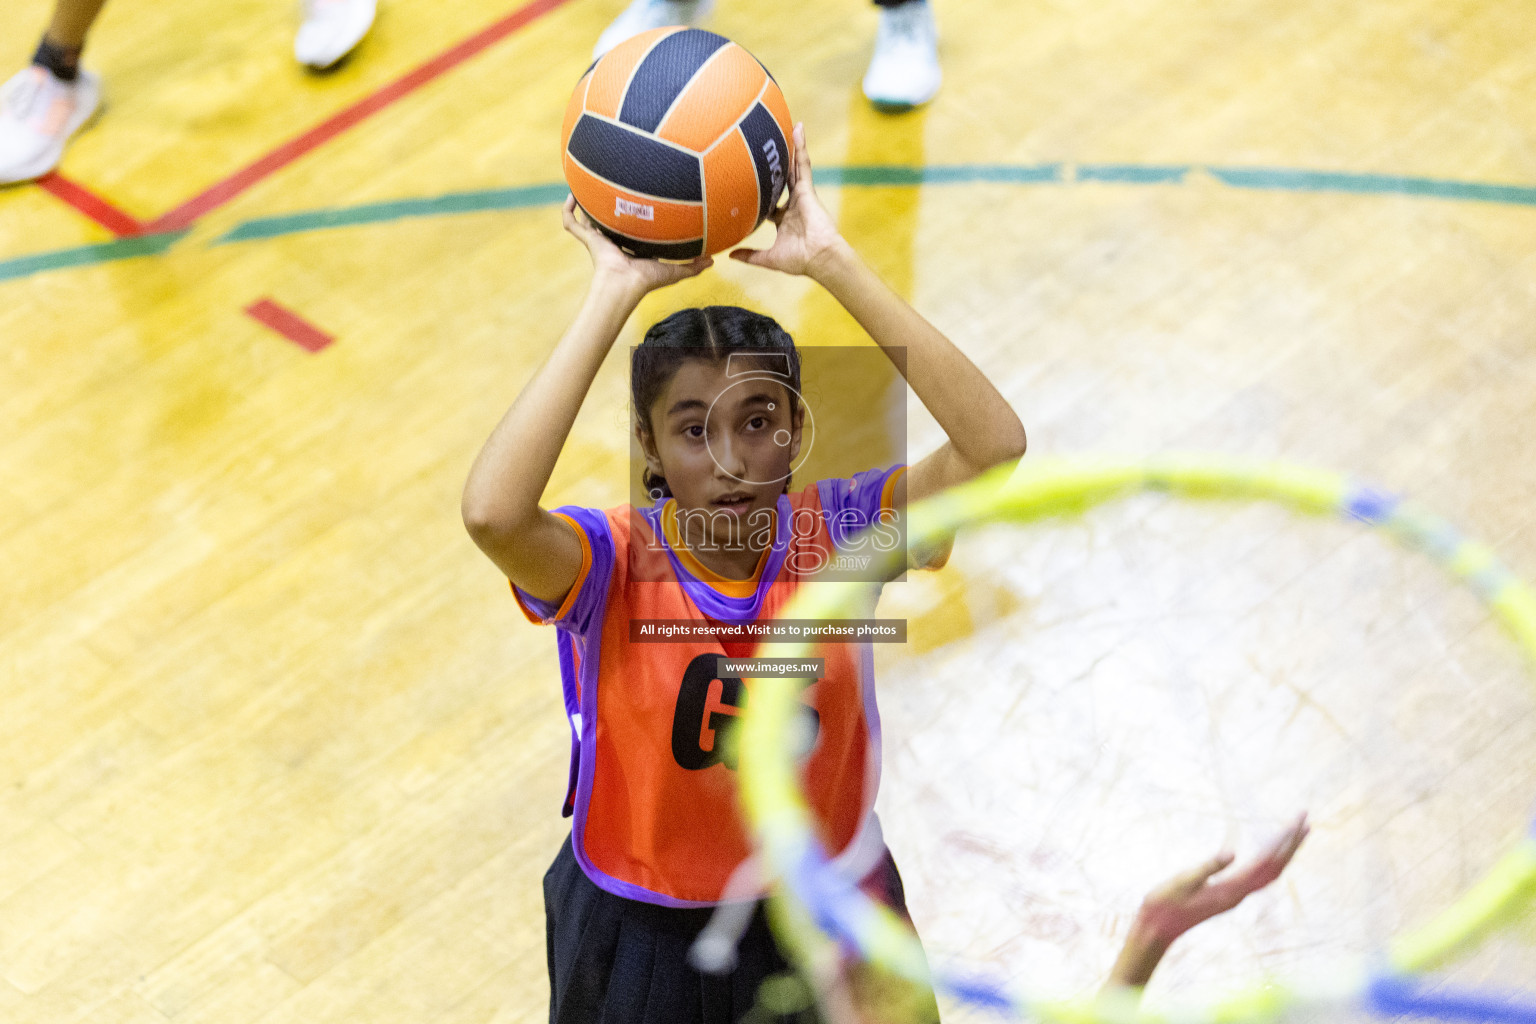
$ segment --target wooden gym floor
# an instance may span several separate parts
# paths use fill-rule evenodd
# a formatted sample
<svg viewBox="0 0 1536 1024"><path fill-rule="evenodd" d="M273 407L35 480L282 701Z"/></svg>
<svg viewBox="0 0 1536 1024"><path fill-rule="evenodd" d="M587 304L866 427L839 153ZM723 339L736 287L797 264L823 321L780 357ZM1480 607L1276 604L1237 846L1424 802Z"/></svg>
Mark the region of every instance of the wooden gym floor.
<svg viewBox="0 0 1536 1024"><path fill-rule="evenodd" d="M526 624L458 524L458 490L476 449L577 306L588 259L559 229L557 131L565 97L619 0L385 0L375 35L334 75L305 75L292 62L288 3L113 0L86 57L104 75L109 108L46 183L0 191L0 695L0 1016L13 1023L537 1022L546 1014L540 878L561 840L566 751L552 636ZM1536 577L1536 12L1515 0L1395 3L938 0L947 86L928 112L875 115L857 94L876 19L858 0L725 0L711 25L754 49L781 81L824 173L824 193L853 242L987 371L1023 415L1035 454L1199 449L1324 464L1414 495ZM1285 884L1189 942L1158 987L1241 985L1269 969L1316 969L1444 906L1528 823L1536 784L1536 692L1510 643L1436 569L1345 527L1258 509L1133 502L1044 530L988 532L963 540L949 569L890 588L882 612L912 620L910 648L880 651L887 752L882 814L929 948L1067 987L1092 985L1145 886L1231 842L1248 851L1291 811L1309 807L1319 826ZM804 345L863 343L851 322L801 283L729 266L646 302L639 325L683 305L738 301L777 315ZM625 366L618 350L595 386L549 492L550 504L625 501ZM45 0L11 4L0 73L21 66L47 16ZM1536 962L1519 943L1496 944L1467 970L1519 981ZM913 455L937 443L931 420L911 409Z"/></svg>

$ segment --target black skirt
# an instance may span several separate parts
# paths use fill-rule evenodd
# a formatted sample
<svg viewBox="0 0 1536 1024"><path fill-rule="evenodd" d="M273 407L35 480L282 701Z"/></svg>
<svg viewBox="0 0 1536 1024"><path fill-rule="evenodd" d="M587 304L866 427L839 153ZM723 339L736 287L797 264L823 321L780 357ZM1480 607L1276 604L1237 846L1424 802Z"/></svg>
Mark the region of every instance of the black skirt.
<svg viewBox="0 0 1536 1024"><path fill-rule="evenodd" d="M551 1024L742 1024L821 1024L821 1018L811 1006L788 1014L757 1006L762 983L773 976L794 974L771 935L763 905L759 904L738 948L736 969L725 975L701 974L687 961L690 948L711 917L710 909L669 908L618 897L597 887L579 867L568 837L544 878ZM905 915L904 891L889 851L863 888Z"/></svg>

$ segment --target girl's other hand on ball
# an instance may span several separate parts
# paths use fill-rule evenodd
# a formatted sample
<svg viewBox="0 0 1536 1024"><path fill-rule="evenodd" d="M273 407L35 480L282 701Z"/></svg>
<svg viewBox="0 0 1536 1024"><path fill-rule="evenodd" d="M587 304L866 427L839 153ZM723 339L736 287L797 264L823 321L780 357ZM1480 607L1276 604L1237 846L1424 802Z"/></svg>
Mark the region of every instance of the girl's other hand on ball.
<svg viewBox="0 0 1536 1024"><path fill-rule="evenodd" d="M790 167L788 201L769 216L776 226L776 236L772 245L765 250L739 249L730 252L731 258L756 266L815 279L851 250L817 196L813 184L812 168L803 123L794 128L795 157Z"/></svg>
<svg viewBox="0 0 1536 1024"><path fill-rule="evenodd" d="M713 266L713 257L704 256L687 263L666 263L658 260L629 256L602 233L577 205L574 196L568 196L563 208L563 221L565 229L585 245L594 264L594 279L610 281L643 294L698 275Z"/></svg>

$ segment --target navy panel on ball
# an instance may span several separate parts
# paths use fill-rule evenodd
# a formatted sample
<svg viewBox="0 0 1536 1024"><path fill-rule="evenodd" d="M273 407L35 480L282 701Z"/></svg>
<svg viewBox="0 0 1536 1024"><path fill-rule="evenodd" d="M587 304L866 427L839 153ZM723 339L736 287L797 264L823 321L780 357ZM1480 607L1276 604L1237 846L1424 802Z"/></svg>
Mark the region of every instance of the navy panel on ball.
<svg viewBox="0 0 1536 1024"><path fill-rule="evenodd" d="M693 260L703 255L704 242L703 238L677 243L667 243L641 240L616 232L587 215L601 232L622 249L637 257L653 259L680 260Z"/></svg>
<svg viewBox="0 0 1536 1024"><path fill-rule="evenodd" d="M703 202L702 167L698 158L645 135L590 115L583 115L573 131L567 147L570 156L590 172L632 192L678 202Z"/></svg>
<svg viewBox="0 0 1536 1024"><path fill-rule="evenodd" d="M650 51L633 74L620 111L619 120L647 132L654 132L677 98L713 54L730 41L724 37L699 29L688 29L665 37Z"/></svg>
<svg viewBox="0 0 1536 1024"><path fill-rule="evenodd" d="M747 143L756 166L760 199L759 219L766 218L777 205L787 179L788 146L778 123L760 102L741 122L740 130Z"/></svg>

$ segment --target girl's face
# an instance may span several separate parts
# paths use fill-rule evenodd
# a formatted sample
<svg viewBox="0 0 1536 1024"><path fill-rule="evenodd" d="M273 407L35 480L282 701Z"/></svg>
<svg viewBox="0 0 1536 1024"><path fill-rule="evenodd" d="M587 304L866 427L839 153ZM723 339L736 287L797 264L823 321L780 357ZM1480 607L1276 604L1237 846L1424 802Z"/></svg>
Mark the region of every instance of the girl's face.
<svg viewBox="0 0 1536 1024"><path fill-rule="evenodd" d="M732 517L752 526L774 509L800 449L803 407L791 417L788 386L766 372L741 373L745 358L738 354L729 364L736 376L727 376L727 363L692 358L680 366L650 410L651 437L640 436L651 472L665 477L680 510L698 510Z"/></svg>

